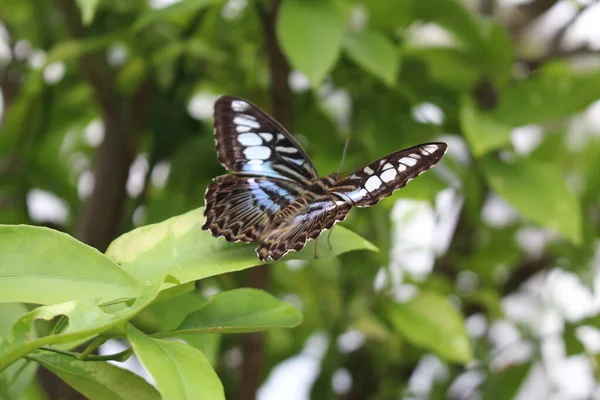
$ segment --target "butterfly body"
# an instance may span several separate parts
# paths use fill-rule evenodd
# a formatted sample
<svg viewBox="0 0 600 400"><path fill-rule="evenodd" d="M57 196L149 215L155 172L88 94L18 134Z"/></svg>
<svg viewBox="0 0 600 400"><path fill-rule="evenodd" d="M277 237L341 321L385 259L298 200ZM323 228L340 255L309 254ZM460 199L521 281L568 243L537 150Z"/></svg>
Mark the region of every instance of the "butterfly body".
<svg viewBox="0 0 600 400"><path fill-rule="evenodd" d="M219 161L222 165L234 173L217 177L207 188L204 229L231 242L241 241L248 242L262 241L256 250L261 261L278 260L288 252L301 250L309 240L317 238L322 231L328 229L345 218L352 207L365 207L373 205L437 163L445 153L447 147L446 143L427 143L393 153L364 167L348 177L335 173L319 178L309 158L295 139L277 122L257 107L242 99L230 96L221 96L215 104L215 138Z"/></svg>

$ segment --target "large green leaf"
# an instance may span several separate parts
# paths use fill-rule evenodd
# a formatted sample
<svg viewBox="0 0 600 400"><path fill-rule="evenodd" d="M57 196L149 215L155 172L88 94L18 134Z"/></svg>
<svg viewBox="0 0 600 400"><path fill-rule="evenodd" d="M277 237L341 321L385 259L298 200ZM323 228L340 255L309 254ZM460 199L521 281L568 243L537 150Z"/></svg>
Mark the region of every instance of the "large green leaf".
<svg viewBox="0 0 600 400"><path fill-rule="evenodd" d="M477 109L470 98L465 96L463 99L460 113L461 125L465 136L475 156L480 156L492 150L509 144L511 127L498 120L494 116Z"/></svg>
<svg viewBox="0 0 600 400"><path fill-rule="evenodd" d="M117 262L127 271L141 281L152 280L161 280L169 274L180 283L184 283L220 274L249 268L261 264L254 251L255 245L230 243L221 238L215 238L207 231L203 231L201 227L204 221L203 207L157 224L138 228L116 239L109 247L106 254ZM331 238L333 250L329 249L324 239L319 241L318 255L323 258L331 257L348 251L361 249L376 250L373 245L347 229L338 226L334 228ZM309 258L314 257L312 248L299 253L290 253L287 258Z"/></svg>
<svg viewBox="0 0 600 400"><path fill-rule="evenodd" d="M344 13L340 6L333 0L284 0L280 8L277 23L277 37L283 50L293 67L304 73L310 81L313 87L317 87L322 81L328 72L332 69L338 58L340 53L344 31L345 19Z"/></svg>
<svg viewBox="0 0 600 400"><path fill-rule="evenodd" d="M365 29L348 36L344 44L346 50L350 58L353 60L366 71L381 79L385 84L391 87L395 85L400 66L400 60L399 53L392 42L384 35L376 31Z"/></svg>
<svg viewBox="0 0 600 400"><path fill-rule="evenodd" d="M84 362L65 355L52 353L31 354L33 359L48 369L90 400L103 400L160 399L160 395L155 388L150 385L142 378L129 371L110 364L106 362Z"/></svg>
<svg viewBox="0 0 600 400"><path fill-rule="evenodd" d="M583 110L586 106L600 98L600 72L596 70L588 72L574 73L564 64L558 62L546 66L530 78L511 86L501 93L499 106L494 110L494 115L497 119L513 126L535 124L559 118Z"/></svg>
<svg viewBox="0 0 600 400"><path fill-rule="evenodd" d="M582 236L582 214L579 203L576 197L567 185L565 179L557 168L549 164L545 164L532 160L520 160L513 164L506 164L490 156L485 159L483 164L487 178L492 188L523 215L539 225L556 230L568 239L576 243L580 243Z"/></svg>
<svg viewBox="0 0 600 400"><path fill-rule="evenodd" d="M142 290L141 285L112 261L95 249L80 242L66 234L48 228L20 225L0 225L0 302L24 302L40 304L52 304L81 299L94 299L104 302L122 298L133 298L138 296Z"/></svg>
<svg viewBox="0 0 600 400"><path fill-rule="evenodd" d="M268 293L257 289L243 288L219 293L211 297L197 310L188 315L176 330L176 334L210 332L229 333L252 332L270 329L293 327L301 323L302 319L301 313L290 304L279 300Z"/></svg>
<svg viewBox="0 0 600 400"><path fill-rule="evenodd" d="M423 291L407 303L395 304L390 308L388 316L395 327L408 341L432 351L450 361L464 363L469 362L473 357L469 336L467 334L462 315L446 298L437 293L428 291Z"/></svg>
<svg viewBox="0 0 600 400"><path fill-rule="evenodd" d="M41 306L31 311L19 318L12 328L9 336L0 341L0 371L25 355L40 347L49 345L66 343L86 339L112 328L119 327L132 318L140 311L151 303L158 294L159 282L146 287L143 292L130 307L122 308L115 312L111 313L99 306L93 300L78 300L50 306ZM50 320L62 316L67 317L67 323L64 330L51 333L47 336L37 337L33 334L34 330L34 324L36 320Z"/></svg>
<svg viewBox="0 0 600 400"><path fill-rule="evenodd" d="M168 400L193 400L197 399L210 400L218 400L225 399L223 387L217 375L204 355L198 350L186 344L170 340L150 338L130 325L128 332L128 338L141 362L155 380L158 389L163 399Z"/></svg>

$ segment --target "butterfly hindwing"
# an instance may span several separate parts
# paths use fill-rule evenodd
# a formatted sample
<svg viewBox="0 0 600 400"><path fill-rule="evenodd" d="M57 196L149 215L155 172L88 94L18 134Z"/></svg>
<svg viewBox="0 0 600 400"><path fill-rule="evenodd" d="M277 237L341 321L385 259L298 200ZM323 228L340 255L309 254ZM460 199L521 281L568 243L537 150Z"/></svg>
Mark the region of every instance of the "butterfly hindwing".
<svg viewBox="0 0 600 400"><path fill-rule="evenodd" d="M301 182L306 184L317 177L316 171L308 157L297 141L277 122L267 114L254 105L242 99L231 96L220 96L216 102L214 112L215 138L219 161L228 169L235 172L251 175L273 177Z"/></svg>
<svg viewBox="0 0 600 400"><path fill-rule="evenodd" d="M305 197L301 197L295 201L285 210L284 215L278 215L274 221L268 233L256 250L258 256L261 261L266 261L270 260L277 261L290 251L300 251L306 244L310 240L316 239L323 230L330 229L338 222L344 219L352 207L345 202L341 201L330 195L319 196L315 197L309 194Z"/></svg>
<svg viewBox="0 0 600 400"><path fill-rule="evenodd" d="M332 194L338 196L352 206L361 207L371 206L404 186L411 180L437 164L446 151L447 147L446 143L436 142L422 144L393 153L364 167L353 174L337 183L329 189Z"/></svg>
<svg viewBox="0 0 600 400"><path fill-rule="evenodd" d="M229 241L253 242L262 238L276 215L296 198L302 189L299 185L288 180L247 176L242 176L233 174L219 176L208 186L205 197L205 215L206 219L203 229L210 230L213 236L223 236Z"/></svg>

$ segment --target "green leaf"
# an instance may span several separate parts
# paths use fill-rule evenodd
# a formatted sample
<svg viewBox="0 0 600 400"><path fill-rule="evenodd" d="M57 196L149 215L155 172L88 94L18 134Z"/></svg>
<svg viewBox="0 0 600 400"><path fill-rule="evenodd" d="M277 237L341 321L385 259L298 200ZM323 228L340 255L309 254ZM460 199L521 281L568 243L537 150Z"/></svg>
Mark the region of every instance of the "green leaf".
<svg viewBox="0 0 600 400"><path fill-rule="evenodd" d="M365 29L347 37L344 45L349 57L366 71L381 79L385 84L391 87L395 85L400 66L400 60L398 52L393 43L384 35L376 31Z"/></svg>
<svg viewBox="0 0 600 400"><path fill-rule="evenodd" d="M163 399L184 400L189 399L218 400L225 399L223 387L217 375L204 355L198 350L186 344L170 340L154 339L145 335L131 325L128 330L128 338L141 362L155 380L158 389Z"/></svg>
<svg viewBox="0 0 600 400"><path fill-rule="evenodd" d="M491 114L478 110L469 97L463 96L460 114L461 125L465 136L475 156L479 157L492 150L508 145L511 132L511 128L495 118Z"/></svg>
<svg viewBox="0 0 600 400"><path fill-rule="evenodd" d="M596 70L589 72L574 73L563 64L557 62L547 65L532 77L509 87L508 89L501 93L499 106L494 110L494 116L509 125L517 126L540 123L560 118L582 110L591 103L600 98L600 72Z"/></svg>
<svg viewBox="0 0 600 400"><path fill-rule="evenodd" d="M417 18L428 20L436 23L449 30L465 47L478 54L486 54L486 45L479 22L475 17L460 1L454 0L430 0L426 1L416 0L412 0L415 16Z"/></svg>
<svg viewBox="0 0 600 400"><path fill-rule="evenodd" d="M302 314L290 304L279 300L270 294L260 290L247 288L243 288L219 293L211 297L197 310L188 315L173 334L213 332L228 333L256 332L271 329L294 327L302 322Z"/></svg>
<svg viewBox="0 0 600 400"><path fill-rule="evenodd" d="M101 400L160 399L160 396L156 389L149 384L142 378L129 371L110 364L106 362L84 362L65 355L50 353L31 354L33 359L52 372L90 400Z"/></svg>
<svg viewBox="0 0 600 400"><path fill-rule="evenodd" d="M582 238L582 214L578 200L566 184L565 179L555 166L538 162L533 160L520 160L513 164L505 164L492 157L487 157L484 161L484 167L487 178L494 191L519 211L523 216L540 225L557 231L576 244L580 243Z"/></svg>
<svg viewBox="0 0 600 400"><path fill-rule="evenodd" d="M41 304L52 304L81 299L95 299L101 302L111 301L116 299L137 297L142 290L142 286L112 261L97 250L78 241L69 235L47 228L22 225L0 225L0 248L2 252L0 259L0 302L23 302Z"/></svg>
<svg viewBox="0 0 600 400"><path fill-rule="evenodd" d="M85 25L89 25L92 21L94 17L96 10L100 0L76 0L78 6L80 10L82 16L82 20Z"/></svg>
<svg viewBox="0 0 600 400"><path fill-rule="evenodd" d="M504 28L497 21L484 21L488 22L483 26L488 28L484 31L485 35L487 55L484 60L486 64L488 72L497 84L504 84L511 76L514 59L512 44L510 37Z"/></svg>
<svg viewBox="0 0 600 400"><path fill-rule="evenodd" d="M207 231L201 230L204 220L203 207L156 224L138 228L116 239L109 247L106 254L122 266L125 270L142 281L162 280L165 276L170 275L180 283L185 283L224 273L241 270L261 264L254 251L255 245L228 242L221 238L215 238ZM345 228L338 226L333 231L331 238L333 250L329 249L325 240L319 240L319 257L326 258L357 249L376 250L375 246ZM300 253L289 253L288 259L314 258L313 249L309 248Z"/></svg>
<svg viewBox="0 0 600 400"><path fill-rule="evenodd" d="M37 370L37 364L23 359L17 361L4 370L0 372L0 399L14 399L19 398L28 388L34 380ZM28 312L28 308L24 304L18 303L2 303L0 306L0 343L10 335L11 329L15 322L24 314ZM31 336L36 336L35 330Z"/></svg>
<svg viewBox="0 0 600 400"><path fill-rule="evenodd" d="M293 67L304 73L308 78L314 88L318 87L329 71L333 68L340 54L344 32L345 18L343 11L333 0L320 0L316 1L298 0L285 0L279 10L277 24L277 37L283 50Z"/></svg>
<svg viewBox="0 0 600 400"><path fill-rule="evenodd" d="M518 365L510 365L504 369L493 374L489 374L483 384L483 398L508 399L513 399L518 397L517 395L527 374L531 368L531 362Z"/></svg>
<svg viewBox="0 0 600 400"><path fill-rule="evenodd" d="M469 362L473 357L470 341L465 328L463 318L459 311L445 298L435 292L423 291L407 303L396 304L392 306L388 315L394 327L409 341L417 345L433 351L442 357L450 361L464 363Z"/></svg>
<svg viewBox="0 0 600 400"><path fill-rule="evenodd" d="M133 26L133 31L138 31L155 22L180 16L191 15L207 7L223 4L226 0L181 0L166 7L160 8L151 8L143 12L137 19Z"/></svg>
<svg viewBox="0 0 600 400"><path fill-rule="evenodd" d="M128 32L120 31L98 37L94 37L82 39L72 39L60 41L53 46L48 53L46 64L56 61L72 61L85 54L103 49L116 42L123 40L127 33Z"/></svg>
<svg viewBox="0 0 600 400"><path fill-rule="evenodd" d="M89 338L97 334L119 326L132 318L140 311L151 303L158 294L159 286L158 282L150 286L145 287L143 292L130 307L120 309L114 313L102 308L90 300L78 300L50 306L41 306L31 311L19 318L12 328L9 336L5 339L0 341L0 371L20 358L40 347L49 345L66 343ZM54 332L46 336L38 337L34 336L34 322L39 319L48 321L61 316L66 316L68 320L65 329L59 332Z"/></svg>

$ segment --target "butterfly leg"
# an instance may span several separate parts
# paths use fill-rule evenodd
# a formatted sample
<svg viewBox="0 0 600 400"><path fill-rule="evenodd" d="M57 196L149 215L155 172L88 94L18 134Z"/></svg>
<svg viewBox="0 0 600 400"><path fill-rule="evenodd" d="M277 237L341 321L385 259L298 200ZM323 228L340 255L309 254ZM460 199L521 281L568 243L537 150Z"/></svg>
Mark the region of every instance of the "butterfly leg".
<svg viewBox="0 0 600 400"><path fill-rule="evenodd" d="M329 231L327 237L327 243L329 247L330 250L333 250L333 248L330 242L330 237L332 233L333 229L333 226Z"/></svg>
<svg viewBox="0 0 600 400"><path fill-rule="evenodd" d="M315 245L314 243L314 258L317 259L319 258L317 254L318 240L318 239L317 237L314 241Z"/></svg>

